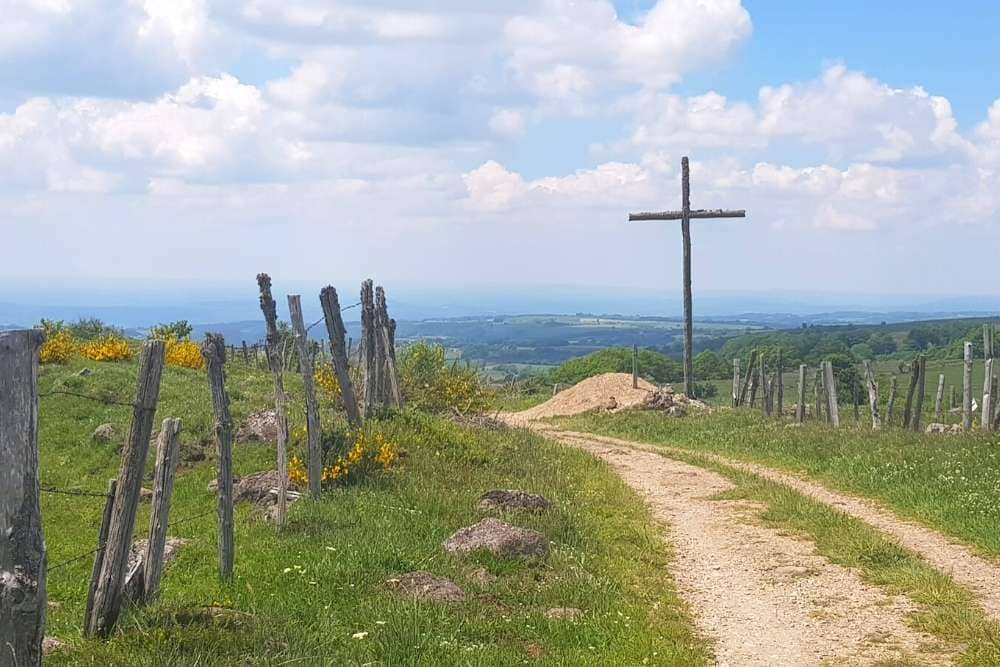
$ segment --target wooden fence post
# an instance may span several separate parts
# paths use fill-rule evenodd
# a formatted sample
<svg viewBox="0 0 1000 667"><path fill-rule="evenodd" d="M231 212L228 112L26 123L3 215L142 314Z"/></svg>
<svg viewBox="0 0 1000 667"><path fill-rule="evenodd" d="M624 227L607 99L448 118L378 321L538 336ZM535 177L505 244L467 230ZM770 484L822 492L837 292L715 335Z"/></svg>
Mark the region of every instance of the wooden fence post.
<svg viewBox="0 0 1000 667"><path fill-rule="evenodd" d="M740 379L741 375L740 370L740 361L739 357L734 357L732 361L733 369L733 374L732 395L731 399L733 408L739 407ZM634 383L634 388L637 387L637 382Z"/></svg>
<svg viewBox="0 0 1000 667"><path fill-rule="evenodd" d="M824 413L825 395L823 391L824 373L824 362L820 362L820 365L816 373L813 390L815 407L815 414L814 418L818 421L822 421Z"/></svg>
<svg viewBox="0 0 1000 667"><path fill-rule="evenodd" d="M0 476L0 566L0 664L35 667L41 664L47 605L47 558L40 507L38 435L38 356L45 337L40 330L0 332Z"/></svg>
<svg viewBox="0 0 1000 667"><path fill-rule="evenodd" d="M963 430L967 432L971 431L972 425L972 383L973 347L971 342L964 342L964 349L963 398Z"/></svg>
<svg viewBox="0 0 1000 667"><path fill-rule="evenodd" d="M935 402L935 421L940 423L942 416L943 403L945 383L945 374L939 374L938 384Z"/></svg>
<svg viewBox="0 0 1000 667"><path fill-rule="evenodd" d="M994 359L988 358L985 363L985 369L984 386L981 413L981 425L983 431L991 431L993 418L993 397L992 390Z"/></svg>
<svg viewBox="0 0 1000 667"><path fill-rule="evenodd" d="M910 429L915 432L921 431L921 422L922 416L926 382L926 356L920 355L917 360L917 379L916 400L910 423Z"/></svg>
<svg viewBox="0 0 1000 667"><path fill-rule="evenodd" d="M163 554L166 541L170 507L180 444L181 420L168 418L162 422L158 439L149 537L144 562L142 597L143 602L151 602L158 597L163 564Z"/></svg>
<svg viewBox="0 0 1000 667"><path fill-rule="evenodd" d="M890 381L890 387L887 405L885 422L887 426L891 426L898 389L898 381L896 375L892 375Z"/></svg>
<svg viewBox="0 0 1000 667"><path fill-rule="evenodd" d="M365 418L370 417L375 411L378 401L378 365L377 342L375 334L375 319L373 283L370 279L363 281L361 291L361 312L362 334L359 346L359 353L361 360L363 383L363 414Z"/></svg>
<svg viewBox="0 0 1000 667"><path fill-rule="evenodd" d="M827 405L828 421L837 429L840 424L839 410L836 384L833 372L832 362L826 361L824 367L824 380Z"/></svg>
<svg viewBox="0 0 1000 667"><path fill-rule="evenodd" d="M384 405L390 405L397 408L403 407L403 401L395 354L395 333L396 325L395 321L389 317L384 289L380 285L376 290L375 295L376 317L376 334L380 339L381 362L379 369L381 377L381 400Z"/></svg>
<svg viewBox="0 0 1000 667"><path fill-rule="evenodd" d="M806 390L805 386L806 382L806 374L807 368L805 364L800 364L799 369L798 403L797 408L797 419L798 423L804 423L806 419L806 404L805 402Z"/></svg>
<svg viewBox="0 0 1000 667"><path fill-rule="evenodd" d="M362 419L350 374L349 353L345 346L346 329L343 320L337 292L331 285L321 289L320 299L329 339L333 366L341 390L341 394L349 424L353 428L360 428L362 424Z"/></svg>
<svg viewBox="0 0 1000 667"><path fill-rule="evenodd" d="M248 348L245 339L242 342L242 353L245 364L248 366L250 365L250 361Z"/></svg>
<svg viewBox="0 0 1000 667"><path fill-rule="evenodd" d="M912 361L910 367L910 380L904 409L903 424L903 429L911 429L913 402L919 379L919 362L920 356L918 355Z"/></svg>
<svg viewBox="0 0 1000 667"><path fill-rule="evenodd" d="M219 536L218 548L220 578L225 582L232 578L234 563L234 519L233 496L232 447L232 434L233 426L229 406L229 400L225 385L225 350L224 339L222 334L206 334L201 349L202 355L206 360L209 382L212 398L217 465L217 493Z"/></svg>
<svg viewBox="0 0 1000 667"><path fill-rule="evenodd" d="M869 403L872 420L872 429L875 431L880 430L882 425L878 405L878 384L874 365L871 360L865 360L864 365L866 376L866 382L869 399Z"/></svg>
<svg viewBox="0 0 1000 667"><path fill-rule="evenodd" d="M638 389L638 348L637 344L633 344L632 355L632 383L633 389ZM734 402L735 400L735 393L736 389L734 379Z"/></svg>
<svg viewBox="0 0 1000 667"><path fill-rule="evenodd" d="M747 402L754 368L756 351L752 350L749 357L747 369L739 394L738 406L744 406Z"/></svg>
<svg viewBox="0 0 1000 667"><path fill-rule="evenodd" d="M305 399L308 445L308 478L310 493L315 500L321 496L322 459L321 426L319 409L315 391L315 363L312 349L309 343L301 306L300 295L288 295L287 299L292 326L295 334L302 376Z"/></svg>
<svg viewBox="0 0 1000 667"><path fill-rule="evenodd" d="M113 629L120 614L127 566L155 412L159 395L165 348L163 340L150 340L144 344L139 357L138 378L132 419L127 439L122 452L119 474L100 577L95 592L92 613L85 628L86 635L107 637Z"/></svg>
<svg viewBox="0 0 1000 667"><path fill-rule="evenodd" d="M271 279L265 272L256 276L260 292L260 305L265 318L267 337L267 354L269 366L273 376L277 427L277 462L278 482L277 505L275 523L279 530L286 524L288 475L287 438L288 440L287 399L283 382L283 360L279 334L277 328L277 319L276 304L271 293Z"/></svg>
<svg viewBox="0 0 1000 667"><path fill-rule="evenodd" d="M777 414L780 419L783 415L784 399L784 386L783 382L784 364L783 350L779 348L778 352L777 383Z"/></svg>
<svg viewBox="0 0 1000 667"><path fill-rule="evenodd" d="M92 614L95 593L100 579L100 573L102 568L109 528L117 485L117 480L110 479L107 486L105 506L102 515L102 520L99 530L98 543L89 586L84 618L84 625L85 629Z"/></svg>

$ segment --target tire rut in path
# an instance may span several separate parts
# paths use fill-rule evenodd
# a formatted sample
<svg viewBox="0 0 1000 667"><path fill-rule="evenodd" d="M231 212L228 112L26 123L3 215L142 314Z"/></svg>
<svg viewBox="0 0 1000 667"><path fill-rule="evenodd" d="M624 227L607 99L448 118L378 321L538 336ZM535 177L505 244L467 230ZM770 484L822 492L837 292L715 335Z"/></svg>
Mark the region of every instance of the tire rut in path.
<svg viewBox="0 0 1000 667"><path fill-rule="evenodd" d="M908 658L924 665L952 665L952 655L932 646L936 640L907 626L906 618L916 607L905 596L891 596L861 580L857 573L834 564L816 554L813 544L761 525L755 518L762 508L756 503L710 499L734 485L717 473L640 449L610 445L582 434L552 433L559 441L587 451L610 464L627 483L646 497L656 517L669 525L669 540L676 556L671 570L681 593L693 609L696 624L714 642L718 664L726 667L841 665L867 665Z"/></svg>
<svg viewBox="0 0 1000 667"><path fill-rule="evenodd" d="M847 514L896 539L902 546L919 555L937 570L950 577L972 594L990 619L1000 621L1000 565L976 554L973 549L923 525L903 519L874 500L852 496L834 491L818 483L762 465L730 459L720 455L665 446L641 444L615 438L568 431L542 430L549 435L560 434L570 437L581 437L611 445L667 454L695 455L786 486L812 499Z"/></svg>

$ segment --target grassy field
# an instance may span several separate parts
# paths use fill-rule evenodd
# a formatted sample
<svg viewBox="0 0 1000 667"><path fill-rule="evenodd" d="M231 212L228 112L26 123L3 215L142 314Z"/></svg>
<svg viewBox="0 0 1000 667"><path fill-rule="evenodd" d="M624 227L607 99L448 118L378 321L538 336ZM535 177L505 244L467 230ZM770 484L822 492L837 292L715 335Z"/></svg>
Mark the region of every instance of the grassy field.
<svg viewBox="0 0 1000 667"><path fill-rule="evenodd" d="M696 635L666 571L671 558L641 501L608 468L582 453L552 445L526 432L467 430L441 418L410 412L383 419L378 426L407 452L400 466L375 480L292 505L288 528L280 535L243 505L237 510L235 581L225 586L217 580L214 496L205 487L213 477L210 404L204 372L169 367L165 374L158 418L182 417L185 462L176 482L170 535L192 540L166 572L158 603L124 613L114 636L107 642L82 640L80 630L92 558L71 559L94 548L102 499L43 493L43 518L49 550L51 607L47 633L68 642L68 649L47 660L54 665L259 665L295 664L378 665L643 664L700 665L709 662L708 648ZM87 363L93 374L80 377L81 362L42 367L40 428L42 484L98 492L117 471L119 443L99 444L90 439L95 426L110 421L120 434L126 432L129 409L51 392L69 391L128 401L133 390L135 364ZM543 531L552 542L553 552L545 562L505 562L482 555L464 559L448 556L440 545L454 530L480 520L475 501L484 490L517 487L545 494L556 506L542 516L506 516L507 521ZM385 590L384 581L391 576L422 568L453 579L469 593L466 602L444 605L403 600ZM233 363L227 372L235 419L268 406L271 382L261 373ZM239 444L234 455L238 474L273 467L273 447ZM586 614L576 622L548 620L543 613L550 607L580 607ZM290 376L293 428L303 423L299 384ZM479 567L497 576L495 583L477 586L473 573ZM148 506L143 506L135 535L142 538L148 529Z"/></svg>
<svg viewBox="0 0 1000 667"><path fill-rule="evenodd" d="M981 433L957 436L936 436L892 430L875 435L868 429L849 425L839 430L812 424L793 429L785 428L785 422L767 419L748 411L723 410L712 414L677 419L655 412L594 413L557 420L562 427L699 451L705 451L791 470L828 482L836 488L881 500L901 513L977 547L983 554L1000 557L1000 434Z"/></svg>

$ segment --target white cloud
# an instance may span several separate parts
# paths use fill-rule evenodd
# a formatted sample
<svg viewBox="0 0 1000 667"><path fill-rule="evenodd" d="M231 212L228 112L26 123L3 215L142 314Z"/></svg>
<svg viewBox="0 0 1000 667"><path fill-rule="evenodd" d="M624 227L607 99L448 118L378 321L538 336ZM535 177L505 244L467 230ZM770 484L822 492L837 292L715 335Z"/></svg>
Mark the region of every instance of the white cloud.
<svg viewBox="0 0 1000 667"><path fill-rule="evenodd" d="M489 126L493 132L501 137L510 139L515 138L519 138L524 135L526 128L526 123L524 115L521 111L510 109L500 109L495 112L490 119Z"/></svg>

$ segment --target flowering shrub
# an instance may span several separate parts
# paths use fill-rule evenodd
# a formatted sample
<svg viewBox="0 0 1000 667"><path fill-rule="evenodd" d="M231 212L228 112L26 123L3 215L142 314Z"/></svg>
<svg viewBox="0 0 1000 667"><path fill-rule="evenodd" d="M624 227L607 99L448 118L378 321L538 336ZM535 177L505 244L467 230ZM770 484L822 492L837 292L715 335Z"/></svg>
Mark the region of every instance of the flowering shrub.
<svg viewBox="0 0 1000 667"><path fill-rule="evenodd" d="M469 368L460 368L457 363L449 364L446 359L445 350L442 346L434 346L421 342L409 346L402 351L399 362L404 394L408 404L419 409L435 412L452 409L464 413L485 411L489 407L492 396L490 390L483 384L475 371Z"/></svg>
<svg viewBox="0 0 1000 667"><path fill-rule="evenodd" d="M360 481L364 478L388 469L397 463L399 459L398 445L386 437L384 433L368 429L352 433L335 433L324 442L324 462L321 478L324 487ZM308 486L308 473L306 465L299 456L293 456L289 464L289 481L300 487ZM297 429L293 434L293 439L301 433Z"/></svg>
<svg viewBox="0 0 1000 667"><path fill-rule="evenodd" d="M77 352L77 343L70 332L65 330L61 330L53 333L46 332L47 338L40 351L40 362L44 364L47 363L64 363Z"/></svg>
<svg viewBox="0 0 1000 667"><path fill-rule="evenodd" d="M190 340L179 340L174 337L169 337L165 339L166 348L165 353L165 362L169 364L194 369L201 369L205 367L205 361L201 353L200 346Z"/></svg>
<svg viewBox="0 0 1000 667"><path fill-rule="evenodd" d="M95 361L118 361L132 359L133 351L128 341L116 334L110 333L101 336L93 340L83 343L79 348L80 353L86 358Z"/></svg>
<svg viewBox="0 0 1000 667"><path fill-rule="evenodd" d="M332 363L325 363L318 366L315 371L314 378L316 385L334 401L340 398L341 391Z"/></svg>

